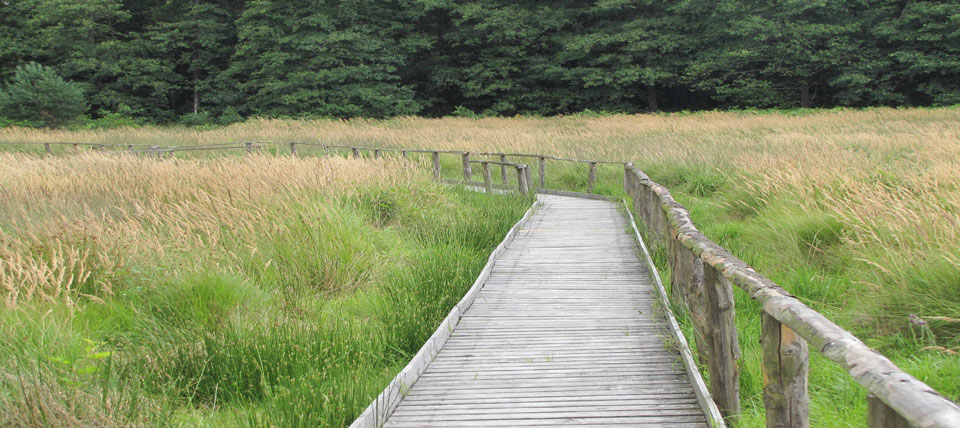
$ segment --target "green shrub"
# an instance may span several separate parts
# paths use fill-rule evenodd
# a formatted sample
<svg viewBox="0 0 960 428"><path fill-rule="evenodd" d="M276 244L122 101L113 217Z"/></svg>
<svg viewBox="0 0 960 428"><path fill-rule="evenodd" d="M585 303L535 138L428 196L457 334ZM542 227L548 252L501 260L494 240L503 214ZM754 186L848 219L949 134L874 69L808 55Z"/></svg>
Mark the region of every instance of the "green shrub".
<svg viewBox="0 0 960 428"><path fill-rule="evenodd" d="M8 119L27 121L37 126L48 127L58 127L70 123L86 110L86 105L82 91L77 84L65 81L50 68L33 62L17 67L14 77L0 92L0 108Z"/></svg>

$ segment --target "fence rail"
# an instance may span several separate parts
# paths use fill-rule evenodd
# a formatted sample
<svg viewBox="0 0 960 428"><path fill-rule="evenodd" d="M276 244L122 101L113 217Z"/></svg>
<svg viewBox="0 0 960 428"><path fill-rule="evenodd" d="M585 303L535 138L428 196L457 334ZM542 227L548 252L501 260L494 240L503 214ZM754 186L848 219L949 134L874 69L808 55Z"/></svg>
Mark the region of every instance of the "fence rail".
<svg viewBox="0 0 960 428"><path fill-rule="evenodd" d="M726 418L734 422L740 413L738 361L740 357L732 286L738 287L762 304L761 327L763 390L767 427L804 428L809 426L808 403L809 351L811 347L839 365L868 391L868 425L872 428L897 428L904 427L939 428L960 427L960 407L919 380L906 373L851 334L802 302L706 237L695 227L686 208L676 202L666 188L656 183L629 162L565 158L537 154L367 147L300 142L267 143L259 142L229 143L198 146L152 146L137 150L143 144L66 143L2 143L1 145L43 145L47 153L51 153L51 145L91 146L99 150L122 147L124 152L162 155L183 151L244 149L248 152L261 151L269 145L288 146L291 154L297 156L297 146L323 147L325 155L333 149L346 149L356 158L369 151L376 160L384 153L399 153L405 159L410 153L431 154L434 179L441 182L440 155L456 155L461 157L463 182L472 183L472 165L481 164L484 186L489 192L494 188L490 165L501 167L502 187L507 186L508 168L515 168L519 193L525 194L546 189L546 160L588 164L587 190L593 192L598 164L624 165L623 187L643 225L648 239L666 250L670 271L670 300L684 308L692 319L699 360L709 366L711 397ZM507 158L536 158L538 168L538 182L534 186L528 164L508 162ZM495 156L498 160L475 160L472 156Z"/></svg>

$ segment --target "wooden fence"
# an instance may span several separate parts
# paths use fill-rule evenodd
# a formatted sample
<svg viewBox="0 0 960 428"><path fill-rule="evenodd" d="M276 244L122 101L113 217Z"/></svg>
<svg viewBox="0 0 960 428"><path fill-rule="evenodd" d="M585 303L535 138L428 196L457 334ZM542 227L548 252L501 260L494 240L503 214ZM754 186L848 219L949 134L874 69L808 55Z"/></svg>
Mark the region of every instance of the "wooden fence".
<svg viewBox="0 0 960 428"><path fill-rule="evenodd" d="M352 156L359 158L366 152L376 159L387 153L398 153L405 159L410 153L431 154L434 179L441 181L441 154L461 157L463 179L456 181L481 186L491 192L494 187L506 188L509 167L516 171L518 192L525 194L536 191L565 192L546 188L547 160L588 164L587 191L593 192L599 164L624 165L623 190L632 203L649 240L666 251L670 270L671 300L685 309L692 321L699 360L709 366L710 394L726 419L734 424L740 412L738 360L740 356L735 319L733 287L738 287L763 306L761 317L762 368L764 381L763 395L768 427L787 428L809 427L808 380L810 347L837 363L868 391L868 426L872 428L953 428L960 427L960 407L922 382L906 373L851 334L803 303L699 232L685 208L675 201L668 190L655 182L628 162L565 158L534 154L364 147L303 142L271 143L246 142L199 146L147 147L135 150L135 145L84 143L16 143L21 144L43 144L48 154L52 145L90 146L98 150L117 149L129 152L169 156L178 151L245 149L249 154L272 144L289 147L290 154L298 156L298 146L322 147L326 155L335 150L349 150ZM528 164L508 162L508 158L533 158L537 160L538 180L534 186ZM490 165L501 167L502 184L493 183ZM481 165L483 182L473 181L472 167L475 163ZM477 160L471 156L493 157L498 160Z"/></svg>

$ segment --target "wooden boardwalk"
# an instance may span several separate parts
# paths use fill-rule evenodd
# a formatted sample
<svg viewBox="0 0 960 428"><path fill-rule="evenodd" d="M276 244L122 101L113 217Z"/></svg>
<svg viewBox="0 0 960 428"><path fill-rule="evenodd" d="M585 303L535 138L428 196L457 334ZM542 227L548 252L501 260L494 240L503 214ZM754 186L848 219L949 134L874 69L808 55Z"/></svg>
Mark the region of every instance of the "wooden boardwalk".
<svg viewBox="0 0 960 428"><path fill-rule="evenodd" d="M482 289L444 345L383 426L388 427L452 427L609 426L614 425L692 427L707 427L706 419L669 330L646 264L638 256L638 247L626 220L614 202L566 197L540 195L541 206L497 260Z"/></svg>

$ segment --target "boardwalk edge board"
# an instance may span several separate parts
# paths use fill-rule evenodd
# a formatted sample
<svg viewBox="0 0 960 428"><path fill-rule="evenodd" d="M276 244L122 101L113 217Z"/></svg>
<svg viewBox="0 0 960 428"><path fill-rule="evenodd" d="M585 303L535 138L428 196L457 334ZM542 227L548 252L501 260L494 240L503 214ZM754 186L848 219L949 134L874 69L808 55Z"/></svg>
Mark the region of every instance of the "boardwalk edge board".
<svg viewBox="0 0 960 428"><path fill-rule="evenodd" d="M626 215L635 239L641 251L642 257L648 268L653 281L672 336L677 342L684 368L690 379L698 402L707 417L709 424L715 428L724 428L726 425L718 407L712 398L692 355L688 342L682 332L670 306L668 295L660 277L659 272L637 228L635 219L625 199L620 199L621 205Z"/></svg>
<svg viewBox="0 0 960 428"><path fill-rule="evenodd" d="M420 377L439 352L459 322L463 314L472 304L485 282L497 260L520 231L530 220L540 205L540 201L535 201L520 220L510 229L503 240L488 258L487 262L475 281L458 304L453 307L448 315L412 359L388 385L380 395L364 410L350 426L350 428L380 428L392 414L408 391Z"/></svg>

